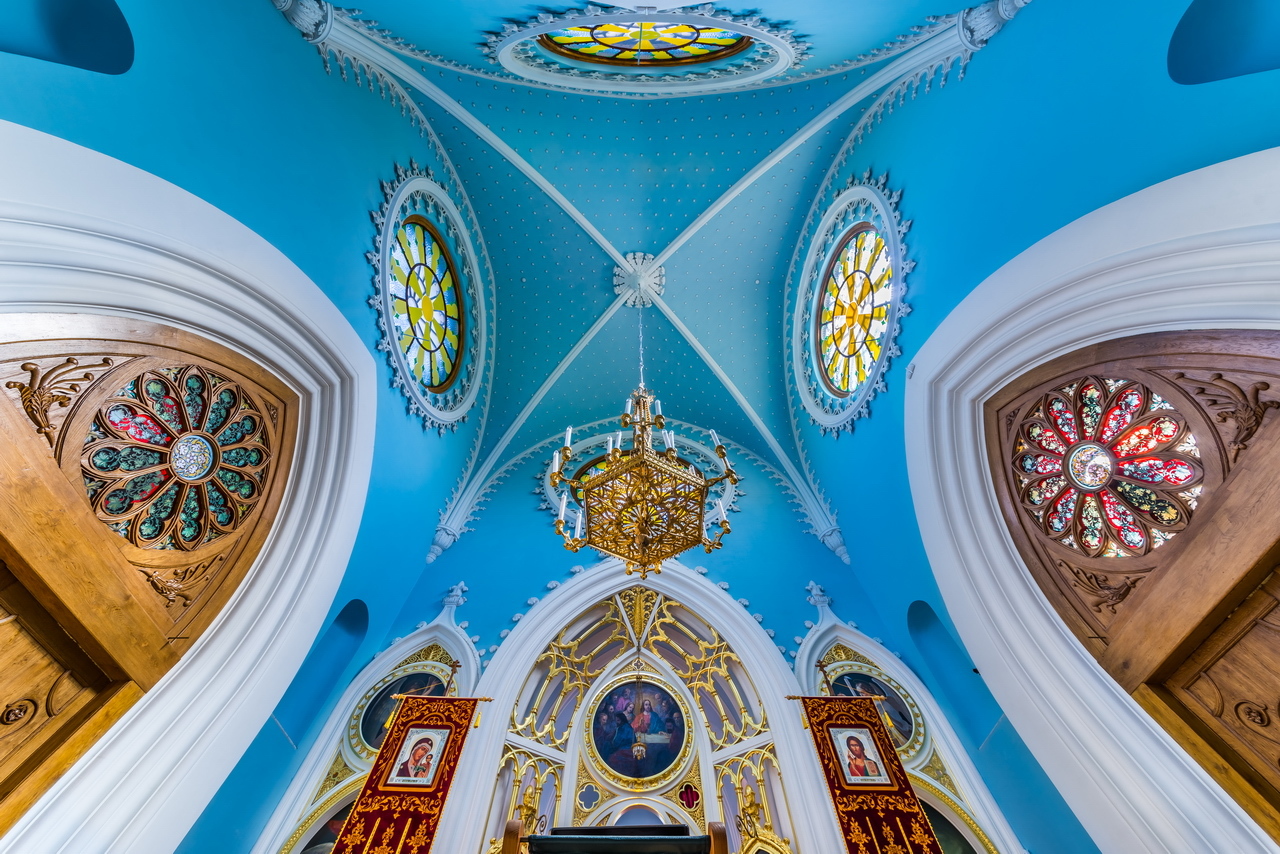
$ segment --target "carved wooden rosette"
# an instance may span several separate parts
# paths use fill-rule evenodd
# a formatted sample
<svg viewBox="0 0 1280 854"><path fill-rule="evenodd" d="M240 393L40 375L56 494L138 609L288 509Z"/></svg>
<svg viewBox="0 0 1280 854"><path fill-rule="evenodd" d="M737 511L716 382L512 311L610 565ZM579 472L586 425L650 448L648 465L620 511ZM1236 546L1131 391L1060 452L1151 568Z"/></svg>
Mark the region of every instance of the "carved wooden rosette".
<svg viewBox="0 0 1280 854"><path fill-rule="evenodd" d="M1280 840L1280 680L1275 662L1280 655L1280 585L1273 574L1280 562L1280 428L1271 410L1280 409L1280 333L1264 331L1215 331L1150 335L1104 343L1061 357L1023 376L992 397L986 408L987 448L996 489L1011 534L1033 577L1067 625L1107 672L1191 753L1265 829ZM1140 417L1168 419L1167 441L1151 447L1146 470L1174 471L1176 483L1153 484L1151 493L1173 509L1163 520L1130 503L1133 515L1162 540L1112 548L1063 541L1079 529L1055 530L1048 520L1050 502L1032 494L1044 476L1040 461L1027 459L1055 443L1043 433L1055 424L1044 408L1051 399L1078 406L1080 392L1089 382L1101 387L1100 418L1106 418L1122 389L1105 381L1124 380L1141 389ZM1091 460L1112 468L1109 483L1120 482L1124 460L1102 439ZM1099 437L1092 433L1048 456L1067 461L1076 446ZM1083 469L1062 476L1074 483L1103 475ZM1167 408L1149 409L1150 395L1159 395ZM1195 436L1197 455L1189 453L1184 437Z"/></svg>
<svg viewBox="0 0 1280 854"><path fill-rule="evenodd" d="M0 831L9 824L145 691L153 687L218 614L245 574L264 541L279 505L294 443L296 397L284 384L251 361L192 334L143 322L87 315L0 315L0 397L0 512Z"/></svg>

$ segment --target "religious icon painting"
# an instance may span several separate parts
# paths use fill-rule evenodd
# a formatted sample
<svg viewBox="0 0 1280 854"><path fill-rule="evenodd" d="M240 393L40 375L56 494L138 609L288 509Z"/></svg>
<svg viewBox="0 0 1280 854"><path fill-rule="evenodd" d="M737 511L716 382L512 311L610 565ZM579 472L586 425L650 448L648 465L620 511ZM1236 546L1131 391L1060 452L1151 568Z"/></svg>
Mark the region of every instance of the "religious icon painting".
<svg viewBox="0 0 1280 854"><path fill-rule="evenodd" d="M390 767L386 786L410 786L427 788L433 785L439 766L439 758L443 753L450 734L450 730L414 727L407 730L402 740L396 759Z"/></svg>
<svg viewBox="0 0 1280 854"><path fill-rule="evenodd" d="M848 696L878 698L877 706L886 729L898 750L903 751L913 744L916 729L915 718L911 705L900 692L883 680L863 672L849 672L832 679L832 694L838 696Z"/></svg>
<svg viewBox="0 0 1280 854"><path fill-rule="evenodd" d="M846 783L854 786L891 784L892 780L887 766L880 754L870 730L865 727L833 727L828 732L840 760L841 772Z"/></svg>
<svg viewBox="0 0 1280 854"><path fill-rule="evenodd" d="M402 675L378 689L376 695L369 701L360 717L359 732L367 747L377 750L381 745L398 704L397 694L414 694L419 696L444 695L445 682L433 672L416 671Z"/></svg>
<svg viewBox="0 0 1280 854"><path fill-rule="evenodd" d="M617 782L628 787L656 785L677 769L678 764L688 753L689 736L684 705L666 688L653 682L628 679L604 691L595 702L591 715L590 743L595 759Z"/></svg>

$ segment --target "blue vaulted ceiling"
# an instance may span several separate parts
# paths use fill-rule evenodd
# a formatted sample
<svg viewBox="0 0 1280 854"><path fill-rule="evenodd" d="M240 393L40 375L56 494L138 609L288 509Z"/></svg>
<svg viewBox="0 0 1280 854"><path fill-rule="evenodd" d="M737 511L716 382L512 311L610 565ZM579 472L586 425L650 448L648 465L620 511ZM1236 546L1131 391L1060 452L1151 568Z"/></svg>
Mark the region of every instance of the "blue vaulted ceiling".
<svg viewBox="0 0 1280 854"><path fill-rule="evenodd" d="M929 663L907 632L906 609L922 599L946 618L931 567L925 558L907 484L902 403L911 357L951 308L990 273L1054 229L1131 192L1210 163L1280 144L1273 113L1280 70L1182 86L1168 77L1168 45L1189 1L1036 0L973 57L965 75L907 101L858 143L836 180L871 169L902 191L913 261L901 347L869 416L839 440L811 426L787 384L787 280L801 230L832 164L871 102L856 103L759 176L666 261L665 302L688 330L691 342L656 307L645 309L647 382L661 393L669 416L718 431L764 462L736 456L746 491L723 551L687 556L742 600L788 653L813 613L802 588L812 578L827 587L841 616L880 636L927 678ZM512 147L621 252L659 253L736 181L880 66L839 67L935 17L975 4L951 0L769 0L754 10L812 45L802 66L757 87L711 94L612 97L532 84L510 76L480 51L488 33L547 11L515 0L367 0L360 13L426 54L399 57L437 91L407 90L440 139L469 197L494 274L496 356L479 404L456 432L423 431L381 365L374 472L361 532L333 612L354 597L369 603L371 629L361 661L435 612L444 589L461 579L472 587L460 616L486 652L534 597L595 556L564 552L534 491L545 453L518 462L463 516L468 531L427 565L435 526L459 482L489 460L493 471L561 430L615 415L636 380L637 309L620 308L521 423L518 417L582 336L614 301L613 260L563 209L494 147L494 138ZM428 143L395 107L336 72L326 76L316 52L269 0L192 4L118 0L136 46L134 64L115 76L0 52L0 116L71 140L163 177L230 213L280 249L320 286L373 350L378 340L366 252L374 245L370 217L396 164L429 160ZM1031 850L1067 853L1091 850L1082 833L1039 818L1053 792L1030 758L976 730L963 732L984 774L1011 781L995 794ZM774 474L784 460L803 475L806 459L844 532L852 561L848 567L817 539ZM247 777L278 782L293 753L246 756ZM271 792L242 783L225 787L229 815L271 802ZM236 852L253 844L208 835ZM942 695L944 708L971 703Z"/></svg>

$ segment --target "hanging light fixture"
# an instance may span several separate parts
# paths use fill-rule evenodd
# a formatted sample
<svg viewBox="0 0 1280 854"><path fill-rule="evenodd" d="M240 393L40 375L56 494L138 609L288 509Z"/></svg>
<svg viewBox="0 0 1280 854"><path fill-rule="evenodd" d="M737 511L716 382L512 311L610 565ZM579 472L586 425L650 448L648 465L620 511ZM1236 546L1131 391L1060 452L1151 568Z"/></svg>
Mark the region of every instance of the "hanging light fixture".
<svg viewBox="0 0 1280 854"><path fill-rule="evenodd" d="M700 545L709 553L721 547L721 540L731 529L722 500L715 500L719 530L714 537L707 537L706 505L709 488L725 480L735 485L739 478L727 461L726 450L714 431L710 431L715 450L723 465L723 474L711 477L677 455L675 433L666 429L660 401L642 385L628 397L620 423L631 430L631 448L623 448L623 432L608 440L606 456L581 469L574 477L565 474L573 459L571 427L565 431L564 446L553 454L550 481L553 488L564 486L580 492L581 504L571 537L565 528L568 493L562 491L555 531L565 539L565 548L576 552L585 545L623 560L628 574L638 571L642 579L650 572L659 572L662 561ZM654 447L654 429L661 431L662 452Z"/></svg>

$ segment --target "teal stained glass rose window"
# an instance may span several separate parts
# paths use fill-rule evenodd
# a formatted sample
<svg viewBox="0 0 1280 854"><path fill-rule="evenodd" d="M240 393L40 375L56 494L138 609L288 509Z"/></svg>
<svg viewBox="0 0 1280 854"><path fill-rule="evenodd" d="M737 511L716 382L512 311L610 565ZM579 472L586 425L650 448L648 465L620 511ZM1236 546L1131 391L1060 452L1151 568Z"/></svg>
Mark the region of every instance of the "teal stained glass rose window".
<svg viewBox="0 0 1280 854"><path fill-rule="evenodd" d="M199 366L150 369L126 384L100 405L86 436L80 461L86 492L96 514L124 539L141 548L193 550L234 531L250 516L264 494L272 453L264 416L256 401L237 383Z"/></svg>

